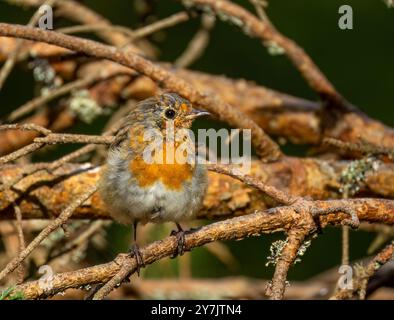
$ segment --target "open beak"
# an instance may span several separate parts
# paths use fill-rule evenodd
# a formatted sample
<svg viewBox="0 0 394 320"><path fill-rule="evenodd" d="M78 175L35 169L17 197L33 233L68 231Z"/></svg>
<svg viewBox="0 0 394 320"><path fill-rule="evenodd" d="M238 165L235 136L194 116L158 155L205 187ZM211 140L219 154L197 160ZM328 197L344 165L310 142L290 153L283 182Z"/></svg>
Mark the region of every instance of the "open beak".
<svg viewBox="0 0 394 320"><path fill-rule="evenodd" d="M191 113L189 113L186 117L187 120L192 120L196 119L196 118L201 116L210 115L210 113L209 112L196 109L193 109Z"/></svg>

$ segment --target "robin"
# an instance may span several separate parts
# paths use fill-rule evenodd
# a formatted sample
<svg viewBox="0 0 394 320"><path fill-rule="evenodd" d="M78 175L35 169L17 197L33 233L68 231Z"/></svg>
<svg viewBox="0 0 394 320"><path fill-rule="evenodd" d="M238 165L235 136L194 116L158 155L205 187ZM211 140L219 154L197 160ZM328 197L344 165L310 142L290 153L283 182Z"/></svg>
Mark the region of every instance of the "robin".
<svg viewBox="0 0 394 320"><path fill-rule="evenodd" d="M123 224L133 225L133 244L131 252L136 258L139 267L143 265L137 242L137 224L171 222L175 222L178 230L171 233L177 237L178 244L177 250L173 257L183 254L185 232L181 227L180 222L192 219L201 207L207 184L205 165L194 162L186 161L174 155L178 146L182 143L190 147L194 142L183 135L182 141L177 141L169 138L172 127L175 138L182 131L191 127L193 120L209 113L194 109L189 101L174 93L165 93L139 102L125 119L125 125L119 130L114 143L109 149L106 165L103 170L100 183L100 192L109 210L110 215L117 221ZM146 137L152 137L152 132L156 141L166 141L166 143L152 145L152 141ZM169 148L167 141L175 141L175 148Z"/></svg>

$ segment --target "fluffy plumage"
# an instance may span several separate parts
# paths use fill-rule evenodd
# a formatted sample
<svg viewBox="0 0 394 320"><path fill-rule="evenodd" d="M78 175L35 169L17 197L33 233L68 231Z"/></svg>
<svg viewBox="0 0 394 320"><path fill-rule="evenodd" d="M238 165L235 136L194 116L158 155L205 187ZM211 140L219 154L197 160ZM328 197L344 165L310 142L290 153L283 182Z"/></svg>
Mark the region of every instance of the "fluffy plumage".
<svg viewBox="0 0 394 320"><path fill-rule="evenodd" d="M169 93L141 101L126 118L124 127L119 131L116 144L111 147L108 153L107 163L102 175L100 185L100 191L112 217L116 220L124 224L171 221L176 223L194 218L201 206L207 185L205 166L200 164L176 163L167 163L164 156L164 163L146 163L142 155L148 144L143 138L147 130L159 130L164 136L169 120L173 121L176 135L177 130L190 127L194 118L204 113L197 113L188 101L173 93ZM172 119L168 119L174 114Z"/></svg>

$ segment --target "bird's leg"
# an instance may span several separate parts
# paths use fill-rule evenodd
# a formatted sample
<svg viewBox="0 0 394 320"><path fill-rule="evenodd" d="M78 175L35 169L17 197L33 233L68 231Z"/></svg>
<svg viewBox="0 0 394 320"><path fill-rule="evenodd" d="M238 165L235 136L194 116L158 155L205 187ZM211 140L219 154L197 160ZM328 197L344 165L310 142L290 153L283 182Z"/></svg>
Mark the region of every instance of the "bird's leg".
<svg viewBox="0 0 394 320"><path fill-rule="evenodd" d="M185 235L190 231L187 231L183 230L183 229L179 223L176 223L176 225L178 229L177 231L173 230L172 229L171 236L176 236L177 242L177 249L175 253L171 256L172 259L178 256L179 255L183 255L185 251Z"/></svg>
<svg viewBox="0 0 394 320"><path fill-rule="evenodd" d="M135 257L137 263L137 267L136 270L139 277L140 275L140 269L141 267L145 267L145 265L143 261L139 247L137 243L137 226L138 222L136 219L133 224L133 243L131 248L129 252L130 255ZM125 278L127 279L130 277L129 276Z"/></svg>

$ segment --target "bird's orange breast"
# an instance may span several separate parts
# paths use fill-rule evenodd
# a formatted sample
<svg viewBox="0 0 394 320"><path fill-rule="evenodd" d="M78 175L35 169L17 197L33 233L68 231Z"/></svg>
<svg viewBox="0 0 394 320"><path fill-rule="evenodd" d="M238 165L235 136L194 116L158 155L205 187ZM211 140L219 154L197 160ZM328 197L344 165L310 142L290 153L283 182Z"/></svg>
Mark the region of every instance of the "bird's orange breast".
<svg viewBox="0 0 394 320"><path fill-rule="evenodd" d="M191 165L187 164L149 164L145 162L143 158L136 158L130 162L129 167L137 181L140 187L148 187L159 181L163 183L163 185L172 190L179 190L182 188L182 184L186 181L190 181L193 175L193 170Z"/></svg>
<svg viewBox="0 0 394 320"><path fill-rule="evenodd" d="M155 156L160 157L162 163L147 163L140 155L130 161L129 168L140 187L148 187L159 181L170 190L181 190L183 183L192 179L195 167L187 163L176 163L176 158L172 157L172 163L166 163L166 149L164 146L163 152Z"/></svg>

